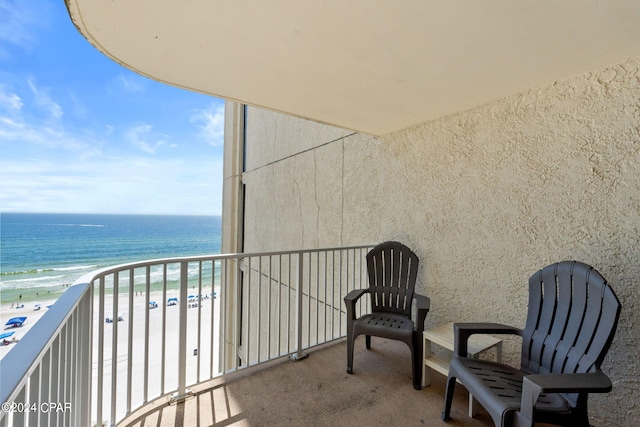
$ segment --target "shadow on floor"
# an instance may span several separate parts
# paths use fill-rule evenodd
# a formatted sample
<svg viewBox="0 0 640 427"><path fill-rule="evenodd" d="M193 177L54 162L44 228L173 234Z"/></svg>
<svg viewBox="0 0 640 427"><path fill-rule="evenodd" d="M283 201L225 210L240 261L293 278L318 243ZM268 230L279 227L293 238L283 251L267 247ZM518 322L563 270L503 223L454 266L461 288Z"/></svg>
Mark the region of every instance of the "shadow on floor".
<svg viewBox="0 0 640 427"><path fill-rule="evenodd" d="M178 405L168 406L165 399L142 408L119 425L131 427L186 426L190 427L219 426L420 426L493 426L492 420L481 407L477 416L473 418L468 417L468 395L463 387L457 387L450 421L445 423L440 419L443 403L445 377L434 373L432 385L419 391L413 389L411 378L410 351L404 343L373 337L371 351L366 351L363 337L357 339L354 357L354 375L346 374L346 344L344 340L310 352L310 357L298 362L283 360L264 368L251 368L194 389L196 396Z"/></svg>

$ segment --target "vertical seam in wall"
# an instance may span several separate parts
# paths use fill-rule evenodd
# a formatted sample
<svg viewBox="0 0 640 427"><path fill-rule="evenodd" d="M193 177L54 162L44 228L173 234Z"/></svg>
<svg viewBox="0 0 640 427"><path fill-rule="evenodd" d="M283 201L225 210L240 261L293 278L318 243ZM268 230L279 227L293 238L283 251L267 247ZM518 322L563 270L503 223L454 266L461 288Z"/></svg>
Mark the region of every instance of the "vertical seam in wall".
<svg viewBox="0 0 640 427"><path fill-rule="evenodd" d="M314 149L313 153L314 167L314 199L316 206L316 220L315 235L316 245L320 244L319 243L319 230L320 206L318 202L318 198L317 194L318 190L317 183L318 178L317 175L317 161L316 152Z"/></svg>
<svg viewBox="0 0 640 427"><path fill-rule="evenodd" d="M345 189L344 177L345 159L345 136L341 142L342 146L341 173L341 216L340 239L340 244L343 245L344 219L345 221L344 214L344 207L345 197L344 193ZM348 135L350 136L354 134Z"/></svg>
<svg viewBox="0 0 640 427"><path fill-rule="evenodd" d="M274 119L274 139L273 150L272 155L275 157L277 151L278 141L278 121ZM277 200L277 194L275 194L275 190L276 186L275 184L276 180L276 168L272 168L272 182L273 184L271 188L273 192L272 196L272 200ZM279 211L277 207L273 207L273 212L274 220L273 224L278 224L278 213ZM272 237L275 241L276 236L275 235L275 231L278 227L273 227L272 232L271 230Z"/></svg>
<svg viewBox="0 0 640 427"><path fill-rule="evenodd" d="M305 227L303 214L302 207L302 199L300 187L298 182L296 178L297 174L294 174L294 184L298 194L298 206L300 222L301 230L301 243L300 247L304 247L305 237Z"/></svg>

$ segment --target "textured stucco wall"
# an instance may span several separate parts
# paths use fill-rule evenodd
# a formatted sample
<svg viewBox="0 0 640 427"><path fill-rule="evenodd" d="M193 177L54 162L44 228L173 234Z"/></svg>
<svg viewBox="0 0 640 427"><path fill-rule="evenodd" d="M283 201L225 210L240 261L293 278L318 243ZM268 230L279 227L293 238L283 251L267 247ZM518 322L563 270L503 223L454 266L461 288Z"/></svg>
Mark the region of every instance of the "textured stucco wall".
<svg viewBox="0 0 640 427"><path fill-rule="evenodd" d="M610 282L624 306L616 337L603 366L614 382L613 393L590 397L592 424L640 426L640 229L640 58L544 87L538 88L392 135L375 138L252 108L247 115L247 170L242 177L246 188L245 251L307 248L374 243L396 238L413 248L421 259L419 290L432 298L428 327L447 321L498 321L523 327L527 301L527 279L534 271L551 262L573 258L595 266ZM507 347L508 360L516 360L513 341Z"/></svg>

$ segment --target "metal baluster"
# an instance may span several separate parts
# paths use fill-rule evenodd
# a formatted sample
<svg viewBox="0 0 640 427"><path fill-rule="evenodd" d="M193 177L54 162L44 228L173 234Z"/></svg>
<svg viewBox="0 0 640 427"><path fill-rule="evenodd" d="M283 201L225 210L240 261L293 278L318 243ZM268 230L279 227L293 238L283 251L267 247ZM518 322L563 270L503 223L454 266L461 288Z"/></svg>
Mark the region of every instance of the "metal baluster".
<svg viewBox="0 0 640 427"><path fill-rule="evenodd" d="M134 303L133 299L134 295L134 268L129 268L129 291L128 296L129 300L128 311L129 309L128 318L128 337L127 384L126 413L127 414L131 413L132 391L132 374L133 352L133 327L134 323L133 321ZM120 320L114 318L114 322L118 322Z"/></svg>
<svg viewBox="0 0 640 427"><path fill-rule="evenodd" d="M111 402L110 423L115 425L116 415L117 393L117 355L118 319L117 315L118 311L119 277L119 273L117 270L113 276L113 291L112 328L113 331L112 340L111 389Z"/></svg>
<svg viewBox="0 0 640 427"><path fill-rule="evenodd" d="M145 310L144 353L143 391L143 401L144 403L148 402L149 374L149 342L150 338L149 334L150 328L149 322L150 310L149 311L150 295L151 273L151 266L147 265L145 269ZM160 303L164 305L163 302Z"/></svg>
<svg viewBox="0 0 640 427"><path fill-rule="evenodd" d="M297 320L296 325L297 335L296 352L290 356L290 359L296 361L306 358L308 355L302 351L302 331L303 333L302 322L303 315L302 311L303 297L304 269L303 263L304 263L304 252L299 252L298 257L296 287L297 291L296 318Z"/></svg>

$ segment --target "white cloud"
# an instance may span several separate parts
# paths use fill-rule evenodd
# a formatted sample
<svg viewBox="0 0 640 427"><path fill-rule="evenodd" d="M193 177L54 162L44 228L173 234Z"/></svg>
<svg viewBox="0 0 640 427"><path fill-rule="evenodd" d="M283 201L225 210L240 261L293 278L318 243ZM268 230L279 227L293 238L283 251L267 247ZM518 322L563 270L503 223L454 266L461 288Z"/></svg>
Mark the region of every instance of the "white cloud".
<svg viewBox="0 0 640 427"><path fill-rule="evenodd" d="M87 152L92 152L101 144L94 139L86 137L81 139L68 133L58 126L51 126L36 121L32 122L21 116L9 117L0 115L0 143L3 147L5 157L12 156L12 147L17 150L17 148L26 149L29 147L37 148L41 150L61 150L66 153L71 152L79 156L86 156Z"/></svg>
<svg viewBox="0 0 640 427"><path fill-rule="evenodd" d="M6 110L15 111L19 111L23 108L23 103L21 97L15 93L9 92L7 88L0 84L0 108Z"/></svg>
<svg viewBox="0 0 640 427"><path fill-rule="evenodd" d="M11 118L4 116L0 116L0 135L2 135L3 131L8 133L9 129L20 130L23 128L23 125L17 121Z"/></svg>
<svg viewBox="0 0 640 427"><path fill-rule="evenodd" d="M166 136L152 133L153 126L146 124L138 124L126 131L125 138L135 147L144 152L151 154L155 154L158 148L166 144L165 140Z"/></svg>
<svg viewBox="0 0 640 427"><path fill-rule="evenodd" d="M104 157L88 163L71 162L61 167L59 163L48 159L33 160L19 165L0 159L0 179L7 190L0 194L0 203L4 211L77 212L123 213L136 214L189 214L220 215L222 191L222 161L205 158L188 162L138 157L114 158ZM207 176L206 182L197 178Z"/></svg>
<svg viewBox="0 0 640 427"><path fill-rule="evenodd" d="M70 159L88 159L100 153L102 143L93 135L86 133L80 133L74 134L65 129L62 119L62 109L39 90L31 81L29 85L38 100L30 104L24 101L21 96L0 86L0 143L5 159L10 159L14 162L23 162L18 153L38 152L42 156ZM33 104L46 106L44 115L35 108Z"/></svg>
<svg viewBox="0 0 640 427"><path fill-rule="evenodd" d="M35 97L35 101L37 105L44 109L50 117L56 120L61 119L63 115L63 111L61 106L49 97L47 89L41 89L37 87L34 81L31 78L26 81Z"/></svg>
<svg viewBox="0 0 640 427"><path fill-rule="evenodd" d="M208 109L197 110L193 115L190 122L198 124L200 132L200 136L209 144L213 146L222 146L224 142L224 105L211 104Z"/></svg>
<svg viewBox="0 0 640 427"><path fill-rule="evenodd" d="M145 87L142 80L135 77L136 76L130 77L126 76L122 73L118 75L118 80L121 85L125 91L132 93L139 93L143 92Z"/></svg>

